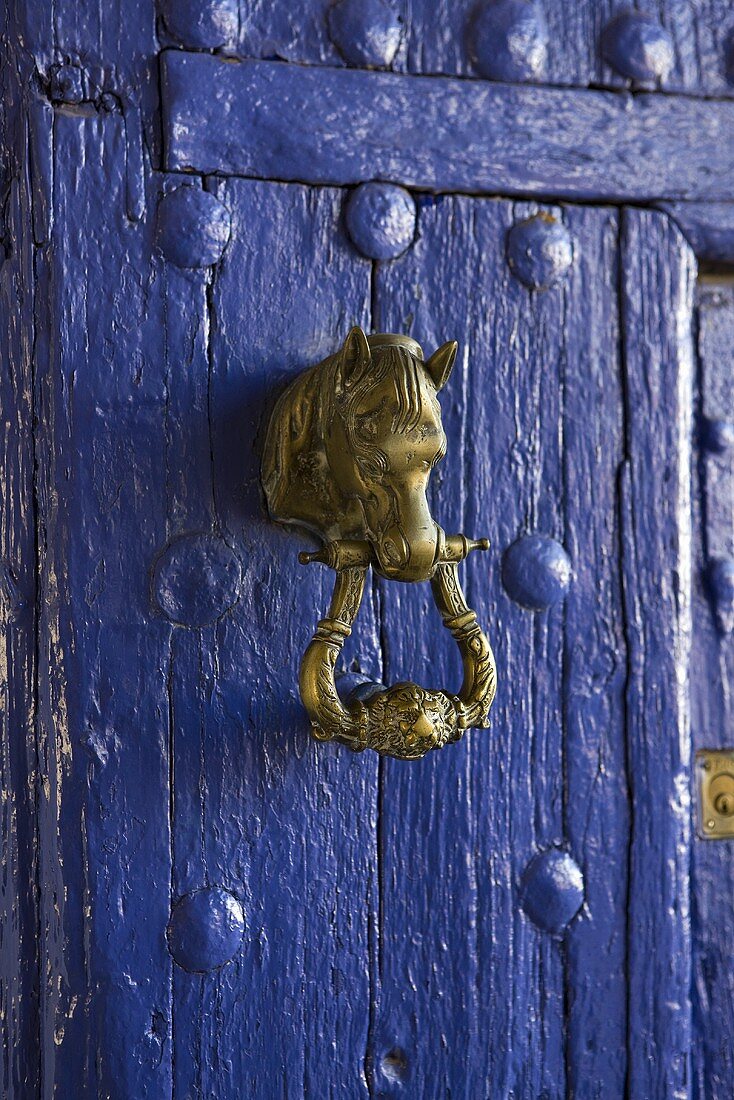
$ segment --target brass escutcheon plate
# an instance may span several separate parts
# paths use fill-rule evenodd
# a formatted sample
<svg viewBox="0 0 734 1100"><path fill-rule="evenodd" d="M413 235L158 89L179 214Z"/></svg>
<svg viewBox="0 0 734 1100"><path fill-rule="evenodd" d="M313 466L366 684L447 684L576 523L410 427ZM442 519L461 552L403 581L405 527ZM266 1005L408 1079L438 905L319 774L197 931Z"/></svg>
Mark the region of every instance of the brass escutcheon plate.
<svg viewBox="0 0 734 1100"><path fill-rule="evenodd" d="M696 761L698 785L698 831L701 838L708 840L734 838L734 748L714 750L699 750L696 754Z"/></svg>

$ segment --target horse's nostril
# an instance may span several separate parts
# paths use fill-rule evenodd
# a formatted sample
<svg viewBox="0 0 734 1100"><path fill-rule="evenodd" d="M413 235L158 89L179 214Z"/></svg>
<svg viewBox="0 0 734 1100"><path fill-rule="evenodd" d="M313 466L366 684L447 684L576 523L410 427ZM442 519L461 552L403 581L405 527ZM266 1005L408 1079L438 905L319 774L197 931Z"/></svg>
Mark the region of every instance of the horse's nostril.
<svg viewBox="0 0 734 1100"><path fill-rule="evenodd" d="M400 567L406 565L409 555L409 549L404 539L399 536L399 540L392 537L388 537L383 540L381 546L381 550L383 558L386 564L393 567Z"/></svg>

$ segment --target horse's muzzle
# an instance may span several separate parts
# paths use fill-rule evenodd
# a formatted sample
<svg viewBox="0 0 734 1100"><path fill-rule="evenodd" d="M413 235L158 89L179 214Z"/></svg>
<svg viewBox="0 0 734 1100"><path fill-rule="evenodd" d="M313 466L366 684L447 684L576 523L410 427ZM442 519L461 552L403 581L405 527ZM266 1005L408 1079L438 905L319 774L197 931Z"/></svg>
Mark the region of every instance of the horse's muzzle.
<svg viewBox="0 0 734 1100"><path fill-rule="evenodd" d="M380 574L391 580L410 582L429 580L433 575L438 557L441 530L434 522L409 535L405 533L400 526L395 525L383 532L373 544L373 549Z"/></svg>

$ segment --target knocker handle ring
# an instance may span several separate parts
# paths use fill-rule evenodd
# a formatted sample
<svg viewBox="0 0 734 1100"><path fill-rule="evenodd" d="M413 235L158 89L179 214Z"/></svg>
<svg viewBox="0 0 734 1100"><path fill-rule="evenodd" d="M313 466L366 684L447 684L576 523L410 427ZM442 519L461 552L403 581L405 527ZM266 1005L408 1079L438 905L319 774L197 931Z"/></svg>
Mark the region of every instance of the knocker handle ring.
<svg viewBox="0 0 734 1100"><path fill-rule="evenodd" d="M405 759L419 759L429 751L461 739L466 728L485 726L496 689L495 665L489 642L477 622L476 614L467 606L458 577L458 563L471 551L488 549L488 540L472 541L460 535L443 538L443 551L431 579L432 592L445 627L451 631L463 659L464 679L458 694L424 688L406 681L385 689L374 688L343 700L337 690L335 678L336 661L358 613L370 564L374 564L370 544L362 540L334 541L315 553L299 555L302 563L322 562L334 569L337 577L327 618L321 620L301 662L300 693L312 724L313 735L319 740L338 740L358 752L370 747L379 753Z"/></svg>

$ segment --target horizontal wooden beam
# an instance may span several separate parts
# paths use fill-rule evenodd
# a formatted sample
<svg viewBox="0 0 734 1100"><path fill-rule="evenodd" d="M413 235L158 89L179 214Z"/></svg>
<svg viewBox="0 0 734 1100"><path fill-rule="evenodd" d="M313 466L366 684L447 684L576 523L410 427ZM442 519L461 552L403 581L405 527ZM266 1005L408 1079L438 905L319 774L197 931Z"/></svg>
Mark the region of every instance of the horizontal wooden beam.
<svg viewBox="0 0 734 1100"><path fill-rule="evenodd" d="M734 101L702 100L679 96L508 85L474 80L299 66L269 61L228 61L209 55L170 50L162 54L162 111L166 169L344 186L378 178L429 191L530 195L600 201L734 200Z"/></svg>

